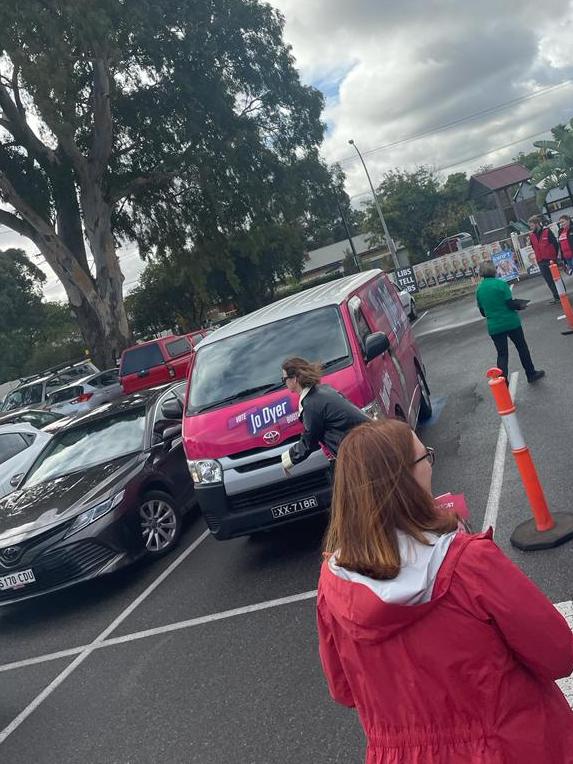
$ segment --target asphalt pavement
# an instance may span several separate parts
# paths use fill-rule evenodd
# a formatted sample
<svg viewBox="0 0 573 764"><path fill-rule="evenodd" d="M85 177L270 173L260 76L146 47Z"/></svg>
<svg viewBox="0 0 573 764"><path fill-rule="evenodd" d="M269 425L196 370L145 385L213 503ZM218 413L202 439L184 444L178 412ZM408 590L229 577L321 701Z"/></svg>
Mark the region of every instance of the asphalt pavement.
<svg viewBox="0 0 573 764"><path fill-rule="evenodd" d="M296 524L279 532L219 543L206 534L200 516L191 518L178 550L156 565L141 564L114 577L0 610L0 760L13 764L99 762L126 764L164 761L209 764L329 764L363 762L364 739L354 712L337 706L328 698L317 655L314 593L318 575L324 521ZM419 430L424 442L435 447L434 493L464 492L475 529L481 529L488 504L500 424L484 373L495 362L495 352L471 297L430 311L415 325L433 391L434 417ZM515 286L515 295L534 300L523 314L525 332L536 364L547 371L546 379L529 386L513 352L510 356L510 371L519 371L516 396L521 427L537 464L551 508L573 511L570 484L573 424L569 413L573 390L573 336L564 336L559 306L546 305L550 294L539 278ZM571 566L573 543L548 552L522 553L511 548L508 538L516 524L529 516L525 496L510 454L506 450L495 519L497 542L556 604L572 601Z"/></svg>

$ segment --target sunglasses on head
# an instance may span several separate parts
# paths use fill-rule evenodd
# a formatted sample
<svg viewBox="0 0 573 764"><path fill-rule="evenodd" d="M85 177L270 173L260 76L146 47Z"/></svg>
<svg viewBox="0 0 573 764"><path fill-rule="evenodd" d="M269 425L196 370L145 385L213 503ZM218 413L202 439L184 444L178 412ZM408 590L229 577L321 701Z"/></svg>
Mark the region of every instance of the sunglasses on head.
<svg viewBox="0 0 573 764"><path fill-rule="evenodd" d="M425 459L432 467L435 462L435 450L430 447L426 447L426 453L422 456L413 461L413 465L417 464Z"/></svg>

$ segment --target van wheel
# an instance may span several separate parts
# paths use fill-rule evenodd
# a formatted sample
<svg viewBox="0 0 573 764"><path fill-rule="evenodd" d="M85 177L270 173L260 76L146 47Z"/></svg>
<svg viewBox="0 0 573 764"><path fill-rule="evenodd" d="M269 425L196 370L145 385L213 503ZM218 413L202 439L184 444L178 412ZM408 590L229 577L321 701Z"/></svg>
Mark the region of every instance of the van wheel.
<svg viewBox="0 0 573 764"><path fill-rule="evenodd" d="M153 558L162 556L170 552L176 545L182 532L182 519L181 514L174 501L170 495L161 491L151 491L144 496L139 509L139 519L141 531L148 556Z"/></svg>
<svg viewBox="0 0 573 764"><path fill-rule="evenodd" d="M413 322L418 318L418 314L415 302L412 298L411 305L411 309L409 314L409 318L411 322Z"/></svg>
<svg viewBox="0 0 573 764"><path fill-rule="evenodd" d="M424 421L428 419L432 416L432 405L429 390L425 380L420 371L417 371L417 379L421 394L420 408L418 417L420 421Z"/></svg>

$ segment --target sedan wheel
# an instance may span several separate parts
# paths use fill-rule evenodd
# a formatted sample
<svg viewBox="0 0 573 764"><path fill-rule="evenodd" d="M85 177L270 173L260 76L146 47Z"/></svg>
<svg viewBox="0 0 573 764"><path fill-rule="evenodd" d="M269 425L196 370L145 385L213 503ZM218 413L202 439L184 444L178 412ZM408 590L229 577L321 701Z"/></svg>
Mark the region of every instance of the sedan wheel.
<svg viewBox="0 0 573 764"><path fill-rule="evenodd" d="M146 495L139 509L140 523L142 533L147 552L152 556L160 556L167 553L177 544L181 531L181 517L170 496L161 492L153 492Z"/></svg>

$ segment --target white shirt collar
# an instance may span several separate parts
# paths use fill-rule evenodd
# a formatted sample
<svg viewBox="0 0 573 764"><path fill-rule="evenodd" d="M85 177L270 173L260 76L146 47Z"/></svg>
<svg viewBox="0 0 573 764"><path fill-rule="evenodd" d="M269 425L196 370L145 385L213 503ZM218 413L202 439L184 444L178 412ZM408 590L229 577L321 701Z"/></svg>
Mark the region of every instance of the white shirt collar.
<svg viewBox="0 0 573 764"><path fill-rule="evenodd" d="M311 388L310 387L307 387L303 388L300 394L298 412L299 410L299 414L302 413L303 408L302 403L303 400L306 395L310 392Z"/></svg>

